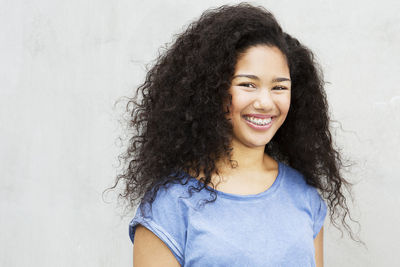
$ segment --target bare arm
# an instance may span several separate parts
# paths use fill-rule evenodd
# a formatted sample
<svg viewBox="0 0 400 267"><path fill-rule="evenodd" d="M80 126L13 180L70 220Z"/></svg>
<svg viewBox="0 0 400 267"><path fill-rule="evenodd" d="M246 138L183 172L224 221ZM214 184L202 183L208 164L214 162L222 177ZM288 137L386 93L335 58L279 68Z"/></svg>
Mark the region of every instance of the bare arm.
<svg viewBox="0 0 400 267"><path fill-rule="evenodd" d="M134 238L133 255L134 267L181 267L174 255L164 242L160 239L152 232L142 225L137 225Z"/></svg>
<svg viewBox="0 0 400 267"><path fill-rule="evenodd" d="M320 231L314 240L315 252L316 267L323 267L323 226Z"/></svg>

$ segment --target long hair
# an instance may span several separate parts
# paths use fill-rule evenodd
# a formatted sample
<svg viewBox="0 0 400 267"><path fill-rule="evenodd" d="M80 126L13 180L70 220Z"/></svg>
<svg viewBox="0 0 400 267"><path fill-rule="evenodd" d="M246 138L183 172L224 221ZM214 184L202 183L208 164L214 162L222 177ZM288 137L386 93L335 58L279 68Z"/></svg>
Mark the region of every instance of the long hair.
<svg viewBox="0 0 400 267"><path fill-rule="evenodd" d="M272 14L263 8L243 3L234 6L227 5L204 12L198 20L190 24L184 32L180 34L169 48L157 58L156 62L148 72L144 82L137 88L136 95L129 100L127 107L130 117L129 125L135 133L131 137L127 150L120 157L125 164L123 171L117 177L114 187L121 181L126 187L121 195L133 206L140 200L151 205L160 187L167 187L169 183L184 182L183 178L176 174L181 171L195 173L197 177L202 170L205 176L201 178L203 186L194 190L198 192L204 188L214 194L206 187L211 183L211 175L219 172L215 163L224 158L230 159L232 150L230 143L233 131L231 123L225 118L226 110L223 106L231 98L229 90L238 56L250 47L257 45L276 46L287 58L292 82L291 105L285 122L265 148L265 153L282 162L296 169L303 174L308 184L317 188L328 203L331 222L339 229L338 219L353 238L353 234L345 219L350 216L344 192L346 188L350 193L350 184L341 174L344 165L339 152L334 147L329 127L330 121L322 72L315 60L313 53L295 38L284 32ZM216 193L210 202L216 201Z"/></svg>

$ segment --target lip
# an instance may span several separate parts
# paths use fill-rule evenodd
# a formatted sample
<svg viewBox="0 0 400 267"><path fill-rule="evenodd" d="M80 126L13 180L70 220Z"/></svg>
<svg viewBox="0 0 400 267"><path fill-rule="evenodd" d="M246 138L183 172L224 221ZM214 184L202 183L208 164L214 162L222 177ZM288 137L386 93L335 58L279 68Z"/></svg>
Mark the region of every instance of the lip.
<svg viewBox="0 0 400 267"><path fill-rule="evenodd" d="M253 117L263 119L275 117L271 115L253 114L246 114L242 116L244 116Z"/></svg>
<svg viewBox="0 0 400 267"><path fill-rule="evenodd" d="M269 124L261 126L262 125L257 125L252 123L248 121L243 117L243 119L247 125L254 129L258 131L263 131L267 130L271 127L274 122L274 117L270 116L266 117L267 118L271 118L271 122ZM246 114L245 116L247 116Z"/></svg>

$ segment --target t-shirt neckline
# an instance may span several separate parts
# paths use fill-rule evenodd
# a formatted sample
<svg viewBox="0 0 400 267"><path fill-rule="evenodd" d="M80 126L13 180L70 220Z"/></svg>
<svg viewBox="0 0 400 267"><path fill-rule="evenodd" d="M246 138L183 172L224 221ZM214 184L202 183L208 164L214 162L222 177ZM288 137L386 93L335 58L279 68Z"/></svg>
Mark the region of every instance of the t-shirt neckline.
<svg viewBox="0 0 400 267"><path fill-rule="evenodd" d="M214 189L210 186L205 186L212 191L216 192L218 196L223 198L237 200L250 200L255 199L264 198L273 194L278 188L281 182L282 177L284 174L284 165L280 162L278 160L278 174L275 180L271 186L264 191L257 194L242 195L238 194L228 193L224 192ZM198 180L192 176L186 173L192 182L196 184L198 186L203 186L203 183Z"/></svg>

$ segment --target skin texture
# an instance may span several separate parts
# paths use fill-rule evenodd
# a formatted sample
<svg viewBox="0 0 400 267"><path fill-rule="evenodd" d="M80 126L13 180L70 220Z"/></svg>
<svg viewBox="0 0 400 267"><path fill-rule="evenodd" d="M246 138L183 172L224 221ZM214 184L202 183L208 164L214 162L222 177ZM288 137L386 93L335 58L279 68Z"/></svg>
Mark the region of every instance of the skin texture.
<svg viewBox="0 0 400 267"><path fill-rule="evenodd" d="M269 143L277 131L283 124L289 111L291 94L290 93L290 81L274 82L274 79L279 78L290 79L290 73L285 57L277 47L272 47L265 45L258 45L248 49L241 54L237 62L231 86L229 91L232 96L232 101L229 114L226 116L232 121L233 129L233 136L231 146L233 148L232 155L232 160L237 161L238 167L234 168L230 168L230 164L218 164L221 168L221 173L226 172L237 177L241 177L244 183L249 182L248 177L261 177L270 169L274 169L277 165L276 161L271 158L264 152L266 144ZM265 130L255 130L250 126L243 116L247 114L251 114L268 115L273 116L271 126ZM253 172L252 175L248 172Z"/></svg>
<svg viewBox="0 0 400 267"><path fill-rule="evenodd" d="M233 128L233 146L235 154L239 153L252 158L257 154L256 158L261 159L260 165L262 162L265 146L272 138L284 122L288 113L290 105L290 74L286 59L280 50L276 47L271 47L264 45L259 45L250 48L241 55L236 65L234 77L231 88L229 90L232 96L232 103L228 118L232 120ZM266 130L256 130L250 127L244 117L245 114L256 114L273 116L271 127ZM289 80L289 81L273 81L278 78L284 78Z"/></svg>
<svg viewBox="0 0 400 267"><path fill-rule="evenodd" d="M181 266L173 254L163 241L159 239L156 235L142 225L138 225L135 232L135 244L133 247L133 252L134 256L133 265L135 267L176 267Z"/></svg>
<svg viewBox="0 0 400 267"><path fill-rule="evenodd" d="M314 240L315 253L316 267L323 267L323 236L324 228L322 227L319 233Z"/></svg>

